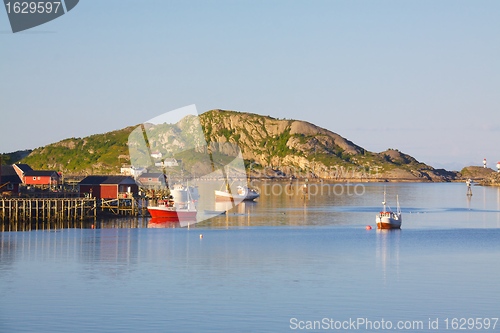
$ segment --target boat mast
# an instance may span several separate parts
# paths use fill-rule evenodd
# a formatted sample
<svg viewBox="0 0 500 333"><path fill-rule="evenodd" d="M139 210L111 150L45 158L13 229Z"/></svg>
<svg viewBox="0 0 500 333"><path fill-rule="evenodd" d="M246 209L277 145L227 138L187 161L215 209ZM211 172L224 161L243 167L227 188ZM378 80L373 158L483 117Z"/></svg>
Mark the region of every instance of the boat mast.
<svg viewBox="0 0 500 333"><path fill-rule="evenodd" d="M186 180L186 188L188 201L188 205L187 206L188 210L190 210L191 204L192 199L189 186L189 182L190 181Z"/></svg>
<svg viewBox="0 0 500 333"><path fill-rule="evenodd" d="M382 203L383 205L383 212L386 212L386 190L384 186L384 199Z"/></svg>
<svg viewBox="0 0 500 333"><path fill-rule="evenodd" d="M398 194L397 197L397 214L400 215L401 215L401 213L399 201Z"/></svg>

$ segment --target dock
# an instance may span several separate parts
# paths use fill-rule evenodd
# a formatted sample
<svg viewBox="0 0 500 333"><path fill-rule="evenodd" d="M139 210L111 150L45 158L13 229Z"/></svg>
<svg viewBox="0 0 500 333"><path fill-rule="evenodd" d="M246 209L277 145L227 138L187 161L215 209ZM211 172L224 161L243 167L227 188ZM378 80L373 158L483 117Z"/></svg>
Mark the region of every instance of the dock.
<svg viewBox="0 0 500 333"><path fill-rule="evenodd" d="M0 198L0 231L19 231L73 227L87 227L97 226L96 222L97 218L114 217L148 217L147 206L152 202L143 198L128 198L108 199L86 198L39 198Z"/></svg>
<svg viewBox="0 0 500 333"><path fill-rule="evenodd" d="M101 199L97 201L98 210L98 214L112 215L117 216L135 216L135 217L148 215L147 206L152 202L156 202L152 199L138 198L130 197L132 198L105 199Z"/></svg>
<svg viewBox="0 0 500 333"><path fill-rule="evenodd" d="M0 219L2 222L11 221L46 221L69 220L83 220L91 218L96 218L97 212L97 200L93 198L9 198L9 199L3 198L0 201Z"/></svg>

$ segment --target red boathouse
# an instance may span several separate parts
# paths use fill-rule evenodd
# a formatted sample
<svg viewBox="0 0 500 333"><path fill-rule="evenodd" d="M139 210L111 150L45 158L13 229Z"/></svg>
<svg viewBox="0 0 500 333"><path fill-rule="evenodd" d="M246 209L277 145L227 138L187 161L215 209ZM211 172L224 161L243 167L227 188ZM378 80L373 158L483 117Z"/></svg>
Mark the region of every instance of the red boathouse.
<svg viewBox="0 0 500 333"><path fill-rule="evenodd" d="M101 199L121 199L137 195L138 191L138 186L133 178L129 176L88 176L79 182L79 192L81 197L89 196Z"/></svg>

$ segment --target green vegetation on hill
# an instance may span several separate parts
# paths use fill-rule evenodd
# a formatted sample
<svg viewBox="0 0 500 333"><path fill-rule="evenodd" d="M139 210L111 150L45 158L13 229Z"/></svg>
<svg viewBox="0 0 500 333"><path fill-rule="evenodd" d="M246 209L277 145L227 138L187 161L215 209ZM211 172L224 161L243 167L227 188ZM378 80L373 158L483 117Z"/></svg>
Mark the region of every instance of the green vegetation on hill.
<svg viewBox="0 0 500 333"><path fill-rule="evenodd" d="M297 171L317 177L340 179L338 170L357 170L370 177L392 179L425 180L448 180L453 178L453 174L440 172L410 156L393 149L378 153L370 152L335 133L304 121L274 118L255 114L220 110L214 110L201 114L199 118L187 117L175 124L145 124L143 128L147 133L149 147L136 143L134 149L143 156L142 160L146 163L151 160L149 156L151 150L163 153L164 158L171 157L182 160L182 167L184 171L193 175L211 171L211 163L222 164L241 149L245 164L255 174L264 170L286 175ZM123 129L103 134L98 134L83 138L71 138L33 150L22 162L29 164L36 169L52 169L72 174L91 174L118 173L122 164L130 164L128 141L130 133L138 137L134 142L143 141L143 130L132 131L137 127L128 127ZM196 147L204 146L205 142L208 146L204 149L213 153L211 161L200 163L203 151ZM202 135L196 129L201 126L203 130ZM186 151L185 147L193 148Z"/></svg>
<svg viewBox="0 0 500 333"><path fill-rule="evenodd" d="M485 168L482 166L469 166L464 168L460 171L462 178L480 179L484 179L489 177L496 172L493 169L489 168Z"/></svg>
<svg viewBox="0 0 500 333"><path fill-rule="evenodd" d="M18 151L10 153L4 154L0 154L0 156L2 164L6 165L10 164L14 164L20 161L27 156L33 151L30 150L20 150L22 151Z"/></svg>
<svg viewBox="0 0 500 333"><path fill-rule="evenodd" d="M128 148L127 143L128 137L134 127L128 127L123 129L103 134L98 134L83 138L71 138L33 150L22 162L28 164L35 169L50 169L72 174L78 174L119 173L121 164L128 161L122 157L128 157Z"/></svg>

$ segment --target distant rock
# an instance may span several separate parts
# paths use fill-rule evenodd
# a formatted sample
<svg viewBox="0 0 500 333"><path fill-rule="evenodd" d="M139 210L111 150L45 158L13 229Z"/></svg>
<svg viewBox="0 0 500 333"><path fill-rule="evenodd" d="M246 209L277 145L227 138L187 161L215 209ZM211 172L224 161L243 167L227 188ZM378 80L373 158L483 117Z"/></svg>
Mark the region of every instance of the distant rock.
<svg viewBox="0 0 500 333"><path fill-rule="evenodd" d="M479 166L469 166L464 168L463 168L460 173L460 177L463 179L471 179L477 181L479 181L488 178L497 172L490 168L486 168Z"/></svg>

